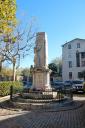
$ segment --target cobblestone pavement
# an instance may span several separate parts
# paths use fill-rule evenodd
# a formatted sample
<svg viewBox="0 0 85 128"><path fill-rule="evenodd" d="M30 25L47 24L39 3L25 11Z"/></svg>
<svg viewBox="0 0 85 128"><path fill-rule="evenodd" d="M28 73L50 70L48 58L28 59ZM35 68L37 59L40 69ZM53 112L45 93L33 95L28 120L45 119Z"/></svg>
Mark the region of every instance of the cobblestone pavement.
<svg viewBox="0 0 85 128"><path fill-rule="evenodd" d="M79 101L83 103L83 105L79 107L78 107L75 109L64 111L65 110L61 111L55 111L51 112L50 110L50 112L46 111L46 112L42 110L43 111L31 111L24 113L21 115L17 115L12 117L12 115L10 116L4 117L0 116L0 128L85 128L85 101Z"/></svg>

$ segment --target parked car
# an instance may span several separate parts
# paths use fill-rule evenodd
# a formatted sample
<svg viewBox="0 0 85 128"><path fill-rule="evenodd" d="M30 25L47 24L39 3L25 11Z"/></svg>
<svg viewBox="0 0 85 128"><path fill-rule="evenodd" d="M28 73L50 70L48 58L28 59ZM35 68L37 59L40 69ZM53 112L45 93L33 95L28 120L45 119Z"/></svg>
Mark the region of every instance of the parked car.
<svg viewBox="0 0 85 128"><path fill-rule="evenodd" d="M50 81L51 86L55 85L54 84L54 81Z"/></svg>
<svg viewBox="0 0 85 128"><path fill-rule="evenodd" d="M60 81L55 81L53 86L52 86L55 90L60 91L58 90L63 90L64 86L64 82Z"/></svg>
<svg viewBox="0 0 85 128"><path fill-rule="evenodd" d="M30 82L24 81L24 85L23 86L24 90L22 91L27 91L31 88L32 84L32 82Z"/></svg>
<svg viewBox="0 0 85 128"><path fill-rule="evenodd" d="M73 85L72 81L68 80L69 81L65 81L64 84L64 89L68 89L68 90L72 89L72 83Z"/></svg>
<svg viewBox="0 0 85 128"><path fill-rule="evenodd" d="M28 81L23 81L23 86L31 86L32 84L32 82Z"/></svg>
<svg viewBox="0 0 85 128"><path fill-rule="evenodd" d="M72 80L68 80L64 82L65 84L72 85L73 81Z"/></svg>
<svg viewBox="0 0 85 128"><path fill-rule="evenodd" d="M84 83L83 85L84 81L80 80L73 80L72 83L73 92L84 92Z"/></svg>

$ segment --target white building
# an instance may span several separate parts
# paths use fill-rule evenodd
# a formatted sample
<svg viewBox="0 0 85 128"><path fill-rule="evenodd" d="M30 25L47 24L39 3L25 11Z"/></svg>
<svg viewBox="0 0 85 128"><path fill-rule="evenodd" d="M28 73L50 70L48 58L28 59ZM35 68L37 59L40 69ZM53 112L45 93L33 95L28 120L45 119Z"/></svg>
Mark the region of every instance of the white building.
<svg viewBox="0 0 85 128"><path fill-rule="evenodd" d="M77 38L75 39L65 43L66 44L62 45L62 64L63 62L62 67L62 78L65 82L65 80L70 80L70 79L74 80L78 79L82 79L82 77L83 77L81 72L84 71L85 71L85 39L81 39Z"/></svg>

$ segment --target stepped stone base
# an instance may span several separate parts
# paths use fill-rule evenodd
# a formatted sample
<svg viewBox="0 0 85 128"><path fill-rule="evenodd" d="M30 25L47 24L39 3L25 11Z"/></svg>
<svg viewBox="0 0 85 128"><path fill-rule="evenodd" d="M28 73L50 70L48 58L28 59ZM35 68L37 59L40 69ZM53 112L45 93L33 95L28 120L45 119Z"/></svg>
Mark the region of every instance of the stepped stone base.
<svg viewBox="0 0 85 128"><path fill-rule="evenodd" d="M23 93L22 96L23 98L36 99L50 99L57 98L57 92L31 92L33 93L29 92L31 93Z"/></svg>

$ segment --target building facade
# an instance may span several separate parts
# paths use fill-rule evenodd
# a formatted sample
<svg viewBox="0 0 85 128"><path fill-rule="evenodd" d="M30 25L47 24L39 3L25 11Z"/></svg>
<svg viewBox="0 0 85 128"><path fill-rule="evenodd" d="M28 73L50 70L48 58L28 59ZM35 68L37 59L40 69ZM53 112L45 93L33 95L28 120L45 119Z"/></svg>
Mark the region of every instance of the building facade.
<svg viewBox="0 0 85 128"><path fill-rule="evenodd" d="M66 44L62 45L62 78L65 82L65 80L70 80L83 79L83 75L82 72L85 71L85 39L81 39L77 38L75 39L65 43Z"/></svg>

